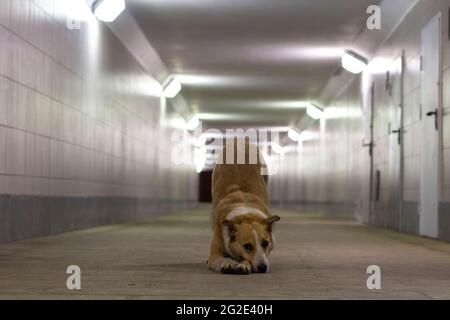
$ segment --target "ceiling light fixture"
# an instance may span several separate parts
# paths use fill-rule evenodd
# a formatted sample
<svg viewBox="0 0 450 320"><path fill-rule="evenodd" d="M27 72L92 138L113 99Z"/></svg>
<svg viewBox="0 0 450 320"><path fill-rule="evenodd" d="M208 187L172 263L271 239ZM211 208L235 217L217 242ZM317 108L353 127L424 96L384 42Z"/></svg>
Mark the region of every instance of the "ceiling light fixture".
<svg viewBox="0 0 450 320"><path fill-rule="evenodd" d="M181 84L179 80L173 77L171 78L170 78L166 81L166 85L164 85L164 90L163 92L165 97L168 98L173 98L180 92L182 88Z"/></svg>
<svg viewBox="0 0 450 320"><path fill-rule="evenodd" d="M304 141L313 140L315 139L315 134L313 132L309 131L303 131L300 135L300 141Z"/></svg>
<svg viewBox="0 0 450 320"><path fill-rule="evenodd" d="M190 131L194 131L198 126L200 123L200 121L198 117L196 116L192 116L186 123L186 129Z"/></svg>
<svg viewBox="0 0 450 320"><path fill-rule="evenodd" d="M104 22L111 22L115 20L125 9L125 0L97 0L93 6L93 11L96 17L100 20Z"/></svg>
<svg viewBox="0 0 450 320"><path fill-rule="evenodd" d="M280 144L274 143L272 145L272 150L277 153L280 154L284 152L284 148L279 145Z"/></svg>
<svg viewBox="0 0 450 320"><path fill-rule="evenodd" d="M349 50L342 56L341 64L344 69L354 74L358 74L362 72L366 67L368 63L368 60L354 52Z"/></svg>
<svg viewBox="0 0 450 320"><path fill-rule="evenodd" d="M300 134L299 133L296 129L290 128L288 132L288 136L292 141L297 142L298 142L300 138Z"/></svg>
<svg viewBox="0 0 450 320"><path fill-rule="evenodd" d="M314 119L316 120L320 119L323 115L323 110L320 108L312 104L308 105L308 106L306 111L308 115L309 116Z"/></svg>

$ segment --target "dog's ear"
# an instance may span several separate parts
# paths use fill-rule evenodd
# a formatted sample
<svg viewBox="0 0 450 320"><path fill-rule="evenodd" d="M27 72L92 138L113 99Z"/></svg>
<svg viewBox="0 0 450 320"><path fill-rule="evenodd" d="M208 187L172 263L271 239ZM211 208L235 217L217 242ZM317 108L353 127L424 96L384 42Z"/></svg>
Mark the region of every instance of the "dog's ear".
<svg viewBox="0 0 450 320"><path fill-rule="evenodd" d="M234 223L233 222L228 220L224 220L222 223L225 227L227 227L229 234L231 240L234 240L236 231L236 227Z"/></svg>
<svg viewBox="0 0 450 320"><path fill-rule="evenodd" d="M272 227L273 223L279 221L281 219L278 215L274 215L270 217L263 220L263 222L266 224L268 232L272 232Z"/></svg>

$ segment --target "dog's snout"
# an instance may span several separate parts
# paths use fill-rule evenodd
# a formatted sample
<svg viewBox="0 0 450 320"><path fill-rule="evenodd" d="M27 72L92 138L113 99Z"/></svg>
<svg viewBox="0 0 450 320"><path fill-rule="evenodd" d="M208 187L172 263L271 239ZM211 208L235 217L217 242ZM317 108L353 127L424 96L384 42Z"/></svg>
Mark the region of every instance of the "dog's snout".
<svg viewBox="0 0 450 320"><path fill-rule="evenodd" d="M258 272L263 273L265 273L267 270L267 265L265 264L259 264L257 268Z"/></svg>

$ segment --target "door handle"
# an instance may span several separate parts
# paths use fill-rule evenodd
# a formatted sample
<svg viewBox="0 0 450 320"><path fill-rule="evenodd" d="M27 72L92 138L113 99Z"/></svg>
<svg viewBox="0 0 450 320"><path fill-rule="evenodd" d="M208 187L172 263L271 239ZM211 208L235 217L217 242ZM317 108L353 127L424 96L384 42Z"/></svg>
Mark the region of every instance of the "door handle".
<svg viewBox="0 0 450 320"><path fill-rule="evenodd" d="M365 143L363 141L362 147L366 148L367 146L369 149L369 155L372 156L373 148L374 146L373 142Z"/></svg>
<svg viewBox="0 0 450 320"><path fill-rule="evenodd" d="M426 113L426 116L430 117L433 116L435 117L435 127L437 131L438 129L438 110L436 109L435 111L431 111Z"/></svg>
<svg viewBox="0 0 450 320"><path fill-rule="evenodd" d="M398 143L400 146L401 142L401 135L402 131L400 128L396 130L393 130L392 133L394 133L398 135L397 138L398 136Z"/></svg>

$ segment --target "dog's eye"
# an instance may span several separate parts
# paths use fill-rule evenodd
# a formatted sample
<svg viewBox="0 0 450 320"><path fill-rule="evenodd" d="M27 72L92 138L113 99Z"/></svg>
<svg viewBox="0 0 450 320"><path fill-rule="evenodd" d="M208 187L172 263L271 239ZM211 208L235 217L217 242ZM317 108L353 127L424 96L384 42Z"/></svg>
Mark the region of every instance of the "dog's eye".
<svg viewBox="0 0 450 320"><path fill-rule="evenodd" d="M244 244L244 248L248 251L252 251L253 249L253 248L252 244L247 243L249 244Z"/></svg>
<svg viewBox="0 0 450 320"><path fill-rule="evenodd" d="M264 239L263 241L262 239L261 245L264 249L265 248L269 245L269 242L268 241Z"/></svg>

